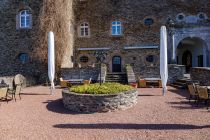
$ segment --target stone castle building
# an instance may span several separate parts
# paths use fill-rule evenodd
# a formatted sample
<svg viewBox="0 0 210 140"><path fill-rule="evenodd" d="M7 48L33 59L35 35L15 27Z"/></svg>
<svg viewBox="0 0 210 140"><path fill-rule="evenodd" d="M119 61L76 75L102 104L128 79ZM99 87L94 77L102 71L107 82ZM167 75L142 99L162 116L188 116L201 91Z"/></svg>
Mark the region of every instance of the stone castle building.
<svg viewBox="0 0 210 140"><path fill-rule="evenodd" d="M0 47L1 49L0 62L1 67L0 72L0 76L8 76L20 73L36 80L44 79L47 75L47 43L46 35L49 30L55 31L56 48L58 52L57 57L57 73L63 70L73 76L77 73L85 73L90 76L97 77L97 61L94 52L101 51L107 53L104 63L106 64L108 72L125 72L125 68L126 64L130 64L133 68L135 75L141 77L159 77L159 57L160 27L166 24L168 33L168 57L169 63L174 64L185 65L187 73L193 67L210 67L210 1L206 0L196 0L198 1L185 0L87 0L62 1L61 5L69 5L62 9L65 14L59 11L56 18L47 18L53 15L47 15L50 10L48 10L53 3L48 0L38 0L34 1L30 0L0 0ZM49 20L58 26L48 29L47 26L52 24L42 23L44 18ZM54 8L51 13L56 12L56 8L59 4L54 1ZM59 39L65 38L63 45ZM177 70L171 68L172 73ZM49 7L44 5L49 3ZM46 28L41 28L44 24ZM44 39L45 43L39 39Z"/></svg>

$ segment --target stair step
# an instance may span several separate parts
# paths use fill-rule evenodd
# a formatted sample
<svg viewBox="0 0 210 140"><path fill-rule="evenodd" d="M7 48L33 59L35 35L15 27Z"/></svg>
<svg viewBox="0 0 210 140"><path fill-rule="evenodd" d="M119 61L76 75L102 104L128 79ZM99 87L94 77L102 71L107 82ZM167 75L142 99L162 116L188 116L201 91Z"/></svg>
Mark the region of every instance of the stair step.
<svg viewBox="0 0 210 140"><path fill-rule="evenodd" d="M121 77L117 76L109 77L111 76L106 76L106 78L113 79L127 79L127 77Z"/></svg>
<svg viewBox="0 0 210 140"><path fill-rule="evenodd" d="M126 75L126 73L118 72L120 73L117 72L115 73L107 73L107 75Z"/></svg>
<svg viewBox="0 0 210 140"><path fill-rule="evenodd" d="M126 73L118 72L120 73L116 72L118 73L107 73L105 80L106 79L105 81L108 82L114 82L124 84L128 83L127 82L127 77Z"/></svg>
<svg viewBox="0 0 210 140"><path fill-rule="evenodd" d="M105 81L107 82L116 83L120 83L127 84L127 82L125 81Z"/></svg>
<svg viewBox="0 0 210 140"><path fill-rule="evenodd" d="M123 77L126 78L126 76L107 76L105 77L115 78L119 78Z"/></svg>

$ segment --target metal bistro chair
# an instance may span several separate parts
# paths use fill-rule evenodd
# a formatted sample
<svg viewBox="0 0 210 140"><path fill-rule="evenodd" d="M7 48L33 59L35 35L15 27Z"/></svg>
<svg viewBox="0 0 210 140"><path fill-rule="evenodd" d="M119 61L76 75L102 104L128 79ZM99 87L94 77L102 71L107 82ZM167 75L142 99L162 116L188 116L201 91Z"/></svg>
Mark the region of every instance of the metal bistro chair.
<svg viewBox="0 0 210 140"><path fill-rule="evenodd" d="M208 109L209 103L209 97L208 90L206 86L197 86L198 95L198 99L197 106L199 102L204 101L207 106L207 110Z"/></svg>
<svg viewBox="0 0 210 140"><path fill-rule="evenodd" d="M190 84L188 84L188 89L190 94L189 97L189 102L190 104L190 100L193 99L194 99L196 103L198 99L198 93L194 84L192 83Z"/></svg>

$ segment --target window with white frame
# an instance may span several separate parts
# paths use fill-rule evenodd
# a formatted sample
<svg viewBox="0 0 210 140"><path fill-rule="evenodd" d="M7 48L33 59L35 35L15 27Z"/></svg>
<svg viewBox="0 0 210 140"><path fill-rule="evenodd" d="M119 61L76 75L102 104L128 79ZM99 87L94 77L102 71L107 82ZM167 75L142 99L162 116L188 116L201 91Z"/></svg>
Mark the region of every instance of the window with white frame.
<svg viewBox="0 0 210 140"><path fill-rule="evenodd" d="M113 21L112 24L112 35L122 35L122 23L119 21Z"/></svg>
<svg viewBox="0 0 210 140"><path fill-rule="evenodd" d="M29 10L24 10L20 12L20 28L30 28L31 19L30 15L31 16L29 12Z"/></svg>
<svg viewBox="0 0 210 140"><path fill-rule="evenodd" d="M89 24L87 22L83 22L85 23L80 24L80 34L79 32L80 36L81 37L88 37L90 35Z"/></svg>

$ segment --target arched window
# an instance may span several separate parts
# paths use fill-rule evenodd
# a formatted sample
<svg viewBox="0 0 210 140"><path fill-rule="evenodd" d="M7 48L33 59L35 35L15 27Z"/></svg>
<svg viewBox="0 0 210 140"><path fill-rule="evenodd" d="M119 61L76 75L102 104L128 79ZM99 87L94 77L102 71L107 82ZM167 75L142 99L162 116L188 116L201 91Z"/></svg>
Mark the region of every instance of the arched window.
<svg viewBox="0 0 210 140"><path fill-rule="evenodd" d="M80 36L82 37L86 37L90 35L89 26L90 25L86 22L85 22L81 24L80 25Z"/></svg>
<svg viewBox="0 0 210 140"><path fill-rule="evenodd" d="M29 10L24 10L20 12L20 27L23 28L29 28L30 26L30 17Z"/></svg>
<svg viewBox="0 0 210 140"><path fill-rule="evenodd" d="M116 21L112 22L112 35L122 35L122 23L119 21Z"/></svg>
<svg viewBox="0 0 210 140"><path fill-rule="evenodd" d="M29 55L26 53L23 53L19 54L18 58L20 62L24 63L29 61Z"/></svg>

